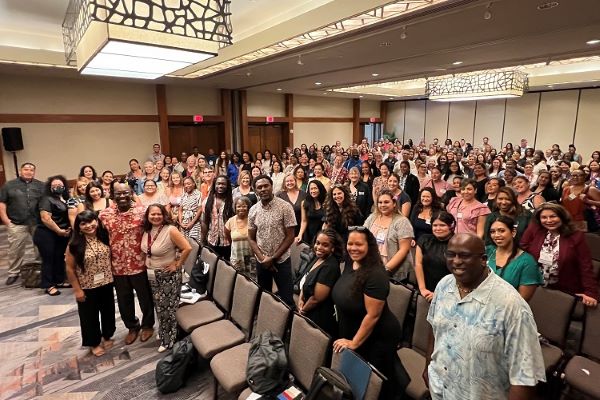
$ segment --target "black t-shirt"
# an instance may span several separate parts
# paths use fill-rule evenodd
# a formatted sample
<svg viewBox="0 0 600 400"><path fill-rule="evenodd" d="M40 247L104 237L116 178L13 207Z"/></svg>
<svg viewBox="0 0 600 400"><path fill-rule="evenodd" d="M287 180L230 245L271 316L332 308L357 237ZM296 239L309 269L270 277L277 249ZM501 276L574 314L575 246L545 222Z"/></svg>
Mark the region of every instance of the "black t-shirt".
<svg viewBox="0 0 600 400"><path fill-rule="evenodd" d="M306 302L314 293L315 287L317 283L333 288L341 274L338 260L332 254L318 267L310 272L310 269L318 259L316 257L309 265L309 272L306 276L302 289L303 301ZM320 303L314 308L306 313L306 316L314 322L322 329L328 333L333 337L337 337L337 323L335 319L335 311L332 297L330 292L329 297Z"/></svg>
<svg viewBox="0 0 600 400"><path fill-rule="evenodd" d="M425 280L425 285L428 290L433 291L441 279L450 273L447 267L445 252L447 248L449 239L442 241L438 239L432 234L424 234L417 240L417 244L421 249L423 256L422 261Z"/></svg>
<svg viewBox="0 0 600 400"><path fill-rule="evenodd" d="M373 267L368 276L361 294L357 295L353 294L352 289L355 280L356 274L352 267L352 260L347 260L343 273L337 281L333 289L332 295L336 308L339 326L339 333L341 338L352 339L360 327L364 318L367 314L363 294L378 300L386 301L389 291L389 276L383 267ZM399 322L390 310L386 302L379 319L365 343L357 351L368 359L362 350L366 350L372 343L385 342L395 345L401 340L401 327Z"/></svg>
<svg viewBox="0 0 600 400"><path fill-rule="evenodd" d="M69 228L70 224L68 217L68 208L66 203L57 198L48 196L43 196L39 203L39 211L46 211L50 213L52 220L56 223L59 228L64 229ZM38 224L41 226L45 226L41 221L41 217Z"/></svg>

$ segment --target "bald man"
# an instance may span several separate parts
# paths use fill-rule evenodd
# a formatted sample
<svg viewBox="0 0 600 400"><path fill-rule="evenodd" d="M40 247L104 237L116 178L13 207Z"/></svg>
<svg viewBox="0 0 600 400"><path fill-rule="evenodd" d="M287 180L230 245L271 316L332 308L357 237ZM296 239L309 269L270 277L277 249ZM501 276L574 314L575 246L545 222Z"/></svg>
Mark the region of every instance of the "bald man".
<svg viewBox="0 0 600 400"><path fill-rule="evenodd" d="M545 381L545 370L535 322L529 306L514 288L492 272L487 266L484 242L477 236L470 234L457 234L450 241L446 252L447 266L451 274L443 278L437 285L427 318L432 328L426 366L423 377L428 385L433 399L469 400L532 399L536 383Z"/></svg>

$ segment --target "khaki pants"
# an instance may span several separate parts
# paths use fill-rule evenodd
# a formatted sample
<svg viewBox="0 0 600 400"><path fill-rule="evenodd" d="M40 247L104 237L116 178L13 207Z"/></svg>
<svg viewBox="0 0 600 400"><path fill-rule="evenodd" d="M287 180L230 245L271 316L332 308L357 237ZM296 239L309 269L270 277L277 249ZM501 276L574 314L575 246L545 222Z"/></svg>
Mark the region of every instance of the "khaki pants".
<svg viewBox="0 0 600 400"><path fill-rule="evenodd" d="M36 226L24 225L16 225L11 223L7 228L8 234L8 241L9 245L8 252L8 259L9 263L8 272L8 277L20 275L21 267L25 262L32 262L41 263L41 261L38 250L33 244L32 237Z"/></svg>

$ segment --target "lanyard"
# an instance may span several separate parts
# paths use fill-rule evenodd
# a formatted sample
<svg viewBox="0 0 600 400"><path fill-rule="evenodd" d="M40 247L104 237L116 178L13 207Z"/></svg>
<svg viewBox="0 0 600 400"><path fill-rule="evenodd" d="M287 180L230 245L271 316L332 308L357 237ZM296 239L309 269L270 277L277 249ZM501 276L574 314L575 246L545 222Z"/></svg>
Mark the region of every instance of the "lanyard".
<svg viewBox="0 0 600 400"><path fill-rule="evenodd" d="M165 225L161 225L156 234L153 239L151 233L152 232L148 232L147 245L147 255L150 259L152 257L152 253L151 249L152 245L155 241L157 237L158 237L164 226Z"/></svg>

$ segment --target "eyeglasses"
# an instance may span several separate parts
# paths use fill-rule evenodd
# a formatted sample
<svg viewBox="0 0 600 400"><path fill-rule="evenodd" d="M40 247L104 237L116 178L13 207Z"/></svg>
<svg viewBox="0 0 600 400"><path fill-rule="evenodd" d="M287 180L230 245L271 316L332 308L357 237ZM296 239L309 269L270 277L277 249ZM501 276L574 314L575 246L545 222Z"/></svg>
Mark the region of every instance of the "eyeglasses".
<svg viewBox="0 0 600 400"><path fill-rule="evenodd" d="M445 251L445 255L448 260L452 260L456 258L457 257L461 260L463 261L482 256L485 253L474 253L476 254L470 253L457 253L449 251Z"/></svg>
<svg viewBox="0 0 600 400"><path fill-rule="evenodd" d="M364 226L349 226L348 229L349 233L351 231L356 231L363 232L368 230L368 228Z"/></svg>

